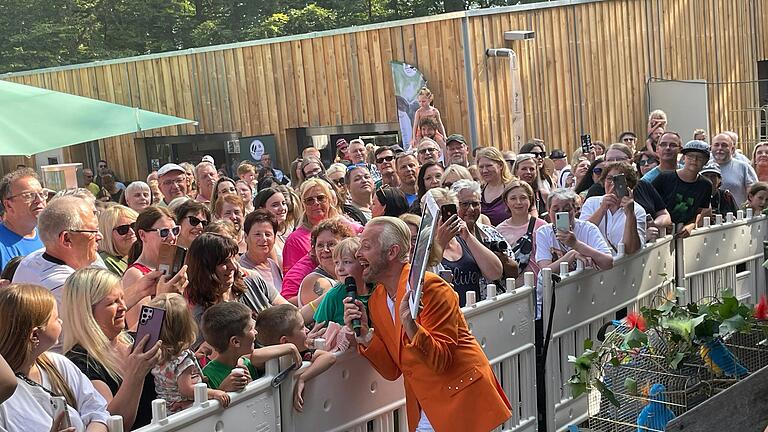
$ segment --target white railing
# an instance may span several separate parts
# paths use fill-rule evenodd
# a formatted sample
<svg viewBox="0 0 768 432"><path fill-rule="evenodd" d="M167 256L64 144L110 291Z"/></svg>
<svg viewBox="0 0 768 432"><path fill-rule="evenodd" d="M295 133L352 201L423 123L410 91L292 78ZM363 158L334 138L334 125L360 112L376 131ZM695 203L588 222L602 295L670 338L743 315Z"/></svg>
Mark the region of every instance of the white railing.
<svg viewBox="0 0 768 432"><path fill-rule="evenodd" d="M686 287L685 301L697 301L716 294L718 289L731 288L742 298L755 299L766 292L766 273L763 267L763 240L768 239L768 218L762 216L744 220L739 218L695 230L689 238L682 240L664 237L635 254L617 258L613 269L601 272L579 268L569 274L565 268L557 285L552 337L546 361L545 390L548 431L561 431L587 417L586 397L571 399L567 382L573 368L567 361L568 354L577 356L583 352L583 339L596 337L598 329L621 309L636 310L651 303L655 294L667 292L676 285ZM243 393L233 394L230 408L221 409L216 401L206 401L202 392L194 406L167 418L159 401L152 425L141 428L140 432L192 431L353 431L358 432L407 430L402 380L386 381L371 368L367 361L354 352L340 354L334 367L307 383L304 412L299 414L292 407L292 377L277 390L269 386L279 367L276 361L268 363L266 376L250 384ZM514 290L514 281L508 281L508 293L489 285L489 299L463 308L468 326L484 350L512 406L513 417L500 429L511 431L535 431L537 427L534 332L534 283L529 275L524 287ZM553 293L551 271L543 271L543 320L546 328ZM120 421L114 420L110 430L121 432Z"/></svg>

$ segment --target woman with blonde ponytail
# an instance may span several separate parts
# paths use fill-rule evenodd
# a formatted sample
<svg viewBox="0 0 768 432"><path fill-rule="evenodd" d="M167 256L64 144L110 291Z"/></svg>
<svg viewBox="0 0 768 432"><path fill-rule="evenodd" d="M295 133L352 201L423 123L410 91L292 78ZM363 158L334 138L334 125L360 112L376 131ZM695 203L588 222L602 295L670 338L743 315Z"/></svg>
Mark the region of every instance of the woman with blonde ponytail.
<svg viewBox="0 0 768 432"><path fill-rule="evenodd" d="M88 378L99 393L107 400L109 413L123 416L123 424L127 431L147 425L151 420L151 401L156 398L153 377L149 372L159 359L160 341L143 353L145 340L139 341L134 348L133 340L125 331L126 306L119 277L108 270L90 267L78 270L68 278L63 287L62 309L65 329L63 347L65 354Z"/></svg>
<svg viewBox="0 0 768 432"><path fill-rule="evenodd" d="M12 431L38 431L59 430L60 418L55 423L49 407L53 396L65 397L72 431L106 432L109 415L106 402L88 379L73 363L64 356L46 351L57 343L62 327L54 296L46 289L36 285L14 284L0 291L0 354L17 376L17 389L11 397L0 405L0 429Z"/></svg>

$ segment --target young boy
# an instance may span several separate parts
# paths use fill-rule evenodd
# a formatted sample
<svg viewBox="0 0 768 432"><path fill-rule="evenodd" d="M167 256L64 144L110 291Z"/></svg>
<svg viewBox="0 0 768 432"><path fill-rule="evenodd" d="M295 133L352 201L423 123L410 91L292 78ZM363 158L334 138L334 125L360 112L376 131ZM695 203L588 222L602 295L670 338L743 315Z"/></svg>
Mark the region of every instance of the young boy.
<svg viewBox="0 0 768 432"><path fill-rule="evenodd" d="M301 413L303 409L303 390L306 382L328 369L335 363L335 356L326 351L318 350L311 351L307 345L307 332L302 315L296 307L290 304L282 304L265 309L260 313L256 321L256 328L259 342L268 349L277 344L287 344L299 349L304 359L311 363L308 367L295 373L296 383L294 389L294 408Z"/></svg>
<svg viewBox="0 0 768 432"><path fill-rule="evenodd" d="M210 307L203 315L202 331L206 341L214 350L218 354L216 358L208 363L203 369L203 373L208 379L209 387L226 391L240 391L251 381L258 377L256 367L261 367L270 359L286 355L293 355L298 363L302 361L301 357L295 345L288 343L258 349L254 349L254 345L256 334L254 321L251 315L251 310L243 304L238 302L223 302ZM245 369L245 375L231 374L232 370L238 367Z"/></svg>

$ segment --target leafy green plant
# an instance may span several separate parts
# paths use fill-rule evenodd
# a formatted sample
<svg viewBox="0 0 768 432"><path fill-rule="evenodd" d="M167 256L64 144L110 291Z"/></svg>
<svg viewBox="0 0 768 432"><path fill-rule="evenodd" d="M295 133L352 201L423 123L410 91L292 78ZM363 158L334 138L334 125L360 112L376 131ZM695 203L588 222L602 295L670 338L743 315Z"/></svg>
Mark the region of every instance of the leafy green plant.
<svg viewBox="0 0 768 432"><path fill-rule="evenodd" d="M755 308L740 302L730 290L723 291L719 297L706 299L699 303L681 305L679 299L684 295L683 288L677 288L672 299L657 295L654 299L659 305L655 307L642 307L639 314L631 313L624 323L631 330L622 335L615 334L608 338L596 349L592 340L584 340L584 352L579 356L569 356L568 361L574 365L574 373L568 381L572 396L577 397L593 389L598 390L605 398L618 407L620 403L614 394L601 379L604 365L618 366L642 352L661 357L660 367L675 370L689 356L698 356L703 345L717 338L727 338L737 332L749 332L755 329L758 323L768 318L768 306L764 296ZM649 345L649 334L653 334L666 348L661 351ZM637 392L637 383L629 377L623 387L630 393ZM768 344L768 327L760 326L766 337L760 344Z"/></svg>

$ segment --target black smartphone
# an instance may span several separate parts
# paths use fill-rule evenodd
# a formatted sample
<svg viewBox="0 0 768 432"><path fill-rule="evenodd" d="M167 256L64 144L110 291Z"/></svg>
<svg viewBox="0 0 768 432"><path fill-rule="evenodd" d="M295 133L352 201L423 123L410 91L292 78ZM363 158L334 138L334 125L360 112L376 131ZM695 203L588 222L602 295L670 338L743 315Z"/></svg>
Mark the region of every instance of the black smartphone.
<svg viewBox="0 0 768 432"><path fill-rule="evenodd" d="M150 335L147 342L144 346L144 353L148 350L159 340L164 321L165 314L165 310L144 305L141 309L134 346L140 342L146 335Z"/></svg>
<svg viewBox="0 0 768 432"><path fill-rule="evenodd" d="M581 135L581 148L582 152L585 156L592 151L593 147L590 134L585 134Z"/></svg>
<svg viewBox="0 0 768 432"><path fill-rule="evenodd" d="M618 174L613 177L614 187L615 193L619 199L621 199L626 196L627 196L628 192L626 178L624 174Z"/></svg>
<svg viewBox="0 0 768 432"><path fill-rule="evenodd" d="M163 243L161 243L158 254L158 270L162 271L165 275L172 277L176 275L184 264L187 250L180 246Z"/></svg>
<svg viewBox="0 0 768 432"><path fill-rule="evenodd" d="M443 222L447 221L450 217L457 214L457 208L455 204L446 204L442 206L441 207L441 214L442 222Z"/></svg>

